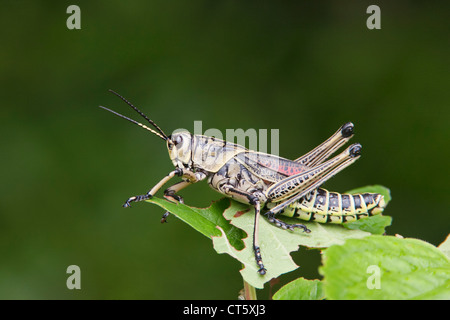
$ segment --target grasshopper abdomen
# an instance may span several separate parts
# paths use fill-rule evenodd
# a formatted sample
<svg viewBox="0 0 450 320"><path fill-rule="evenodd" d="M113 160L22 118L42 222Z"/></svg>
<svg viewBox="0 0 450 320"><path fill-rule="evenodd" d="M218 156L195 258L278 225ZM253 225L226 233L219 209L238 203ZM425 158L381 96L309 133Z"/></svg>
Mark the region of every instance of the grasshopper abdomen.
<svg viewBox="0 0 450 320"><path fill-rule="evenodd" d="M299 218L303 220L324 223L333 223L337 224L354 221L363 218L381 213L385 206L384 196L374 193L341 194L336 192L331 192L322 188L318 188L297 201L286 207L281 213L286 216ZM274 205L270 204L269 208Z"/></svg>

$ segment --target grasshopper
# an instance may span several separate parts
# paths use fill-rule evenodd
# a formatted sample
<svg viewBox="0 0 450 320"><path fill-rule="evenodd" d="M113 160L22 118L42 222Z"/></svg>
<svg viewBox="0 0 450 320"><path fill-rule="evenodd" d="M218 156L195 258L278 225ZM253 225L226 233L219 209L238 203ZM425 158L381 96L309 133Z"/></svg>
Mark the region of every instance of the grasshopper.
<svg viewBox="0 0 450 320"><path fill-rule="evenodd" d="M167 182L177 176L182 179L164 191L164 197L171 201L184 203L183 199L177 192L195 183L206 180L213 189L240 202L253 206L255 211L253 237L253 247L258 273L262 275L266 273L259 244L258 232L260 215L265 215L270 222L281 228L291 230L298 228L309 234L310 230L303 224L289 224L275 217L279 214L322 223L343 223L381 213L386 205L381 194L374 193L354 194L341 194L320 188L324 182L360 158L361 145L357 143L351 145L335 157L329 158L353 136L354 125L350 122L343 125L329 138L317 147L295 160L291 160L265 153L249 150L242 146L212 137L201 135L194 135L186 131L180 132L167 136L161 128L127 100L116 92L109 90L125 102L149 123L154 129L100 105L100 107L151 132L165 141L170 158L175 168L145 194L130 197L122 207L130 207L131 203L151 199ZM170 212L166 212L160 222L165 222Z"/></svg>

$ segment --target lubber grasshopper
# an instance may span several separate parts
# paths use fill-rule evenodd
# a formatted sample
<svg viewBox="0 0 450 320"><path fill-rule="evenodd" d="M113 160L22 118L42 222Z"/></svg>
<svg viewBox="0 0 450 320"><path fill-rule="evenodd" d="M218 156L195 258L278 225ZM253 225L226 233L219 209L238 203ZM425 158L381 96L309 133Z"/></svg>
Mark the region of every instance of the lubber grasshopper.
<svg viewBox="0 0 450 320"><path fill-rule="evenodd" d="M360 157L361 145L355 143L336 156L326 160L353 136L353 124L349 122L340 127L335 134L313 150L293 161L278 156L249 150L242 146L203 135L194 135L185 131L168 136L151 120L122 96L112 91L152 125L154 129L104 107L100 107L155 134L166 142L170 158L176 169L172 171L145 194L131 197L125 202L124 207L130 207L131 203L151 199L161 187L174 177L180 177L181 181L164 190L164 196L169 200L183 203L183 198L177 194L181 189L205 179L211 187L219 192L240 202L252 205L255 210L253 240L253 248L260 275L266 274L259 245L258 232L259 218L262 213L267 217L268 221L284 229L300 228L308 234L310 230L304 224L288 224L276 218L277 213L297 217L304 220L326 223L341 223L379 214L383 211L385 203L382 195L374 193L354 194L340 194L320 188L322 184L336 174L356 161ZM162 223L166 219L169 213L163 214Z"/></svg>

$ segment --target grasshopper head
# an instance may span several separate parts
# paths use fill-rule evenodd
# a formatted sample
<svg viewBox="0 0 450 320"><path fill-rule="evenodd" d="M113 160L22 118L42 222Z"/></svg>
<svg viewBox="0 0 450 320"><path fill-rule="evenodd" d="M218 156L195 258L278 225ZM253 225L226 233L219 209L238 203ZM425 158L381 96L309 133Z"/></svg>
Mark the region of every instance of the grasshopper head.
<svg viewBox="0 0 450 320"><path fill-rule="evenodd" d="M183 168L192 166L191 165L192 160L191 155L192 151L191 147L192 143L192 136L188 131L179 132L175 133L168 137L167 142L167 146L170 158L172 161L175 167Z"/></svg>

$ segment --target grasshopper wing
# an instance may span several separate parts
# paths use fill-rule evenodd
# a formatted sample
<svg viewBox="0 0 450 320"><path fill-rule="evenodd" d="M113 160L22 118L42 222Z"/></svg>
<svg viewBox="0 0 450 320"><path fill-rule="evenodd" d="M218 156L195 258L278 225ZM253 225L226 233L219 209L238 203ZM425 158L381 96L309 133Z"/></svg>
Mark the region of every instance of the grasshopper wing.
<svg viewBox="0 0 450 320"><path fill-rule="evenodd" d="M300 173L309 169L309 168L291 160L264 153L250 151L241 153L235 156L235 159L246 167L251 172L255 175L264 180L272 182L277 182L282 180L289 176Z"/></svg>

